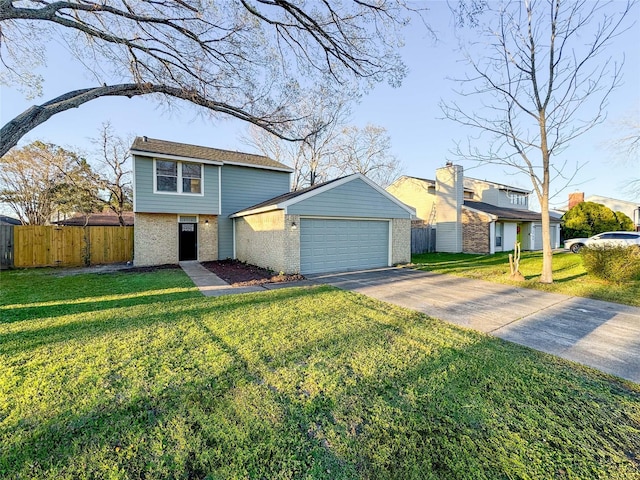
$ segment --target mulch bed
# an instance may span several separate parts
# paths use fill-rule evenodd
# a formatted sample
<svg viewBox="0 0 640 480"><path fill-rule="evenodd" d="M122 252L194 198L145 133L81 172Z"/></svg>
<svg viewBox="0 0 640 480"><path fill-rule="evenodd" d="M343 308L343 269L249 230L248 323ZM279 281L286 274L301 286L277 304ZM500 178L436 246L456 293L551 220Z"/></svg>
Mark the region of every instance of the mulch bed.
<svg viewBox="0 0 640 480"><path fill-rule="evenodd" d="M282 274L284 275L277 274L272 271L235 260L222 260L218 261L202 262L203 266L233 286L255 286L270 283L294 282L304 280L304 276L297 274L290 275Z"/></svg>

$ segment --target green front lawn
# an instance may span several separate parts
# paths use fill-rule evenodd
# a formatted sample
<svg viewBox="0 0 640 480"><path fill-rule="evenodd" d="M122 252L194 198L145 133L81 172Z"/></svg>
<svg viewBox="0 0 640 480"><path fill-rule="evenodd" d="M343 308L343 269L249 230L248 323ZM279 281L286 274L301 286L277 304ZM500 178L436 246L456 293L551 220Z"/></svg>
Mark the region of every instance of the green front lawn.
<svg viewBox="0 0 640 480"><path fill-rule="evenodd" d="M450 274L502 283L518 285L529 288L575 296L585 297L637 306L640 306L640 280L627 282L622 284L604 281L587 274L582 263L582 256L563 252L554 254L553 261L554 284L539 284L539 279L542 268L542 252L522 252L521 257L520 270L526 280L525 282L516 282L509 280L510 271L508 253L500 253L488 255L435 253L412 255L412 261L416 267L423 270Z"/></svg>
<svg viewBox="0 0 640 480"><path fill-rule="evenodd" d="M202 298L182 271L176 270L142 274L83 275L59 278L44 272L2 272L0 302L0 478L182 478L255 478L530 479L575 478L627 479L640 477L640 387L535 351L437 321L423 315L329 287L301 288L215 298Z"/></svg>

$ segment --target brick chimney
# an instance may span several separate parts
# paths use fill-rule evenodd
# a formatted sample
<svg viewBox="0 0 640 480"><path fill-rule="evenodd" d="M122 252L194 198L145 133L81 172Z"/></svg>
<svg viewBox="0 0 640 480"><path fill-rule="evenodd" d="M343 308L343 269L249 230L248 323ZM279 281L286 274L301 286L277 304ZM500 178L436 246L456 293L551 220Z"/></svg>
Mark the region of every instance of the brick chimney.
<svg viewBox="0 0 640 480"><path fill-rule="evenodd" d="M584 202L584 192L572 192L574 193L569 193L568 204L568 209L570 209L579 204L583 202Z"/></svg>

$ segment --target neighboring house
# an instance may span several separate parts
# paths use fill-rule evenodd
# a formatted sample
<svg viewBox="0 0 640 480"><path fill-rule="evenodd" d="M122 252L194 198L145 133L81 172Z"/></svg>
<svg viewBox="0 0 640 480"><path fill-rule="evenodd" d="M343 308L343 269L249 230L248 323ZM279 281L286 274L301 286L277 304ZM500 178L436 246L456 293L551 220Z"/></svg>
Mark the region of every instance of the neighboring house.
<svg viewBox="0 0 640 480"><path fill-rule="evenodd" d="M354 175L290 194L290 167L262 156L139 137L131 147L134 165L135 265L148 265L174 263L184 260L204 261L233 258L287 273L312 273L384 266L410 261L410 223L413 210L361 175Z"/></svg>
<svg viewBox="0 0 640 480"><path fill-rule="evenodd" d="M530 191L494 182L464 177L462 166L448 164L447 166L437 169L435 180L405 176L401 176L386 189L403 202L415 208L418 218L436 227L436 251L444 252L491 253L512 250L516 242L520 242L522 250L542 250L541 214L528 209ZM552 248L558 248L560 239L560 219L556 216L551 216L551 237Z"/></svg>
<svg viewBox="0 0 640 480"><path fill-rule="evenodd" d="M0 225L14 225L12 226L22 225L21 221L12 217L1 215L0 216Z"/></svg>
<svg viewBox="0 0 640 480"><path fill-rule="evenodd" d="M567 207L558 210L564 213L576 205L583 202L591 202L604 205L615 212L621 212L628 216L633 221L636 231L640 231L640 203L627 201L596 195L592 195L586 198L585 199L584 192L573 192L569 194Z"/></svg>
<svg viewBox="0 0 640 480"><path fill-rule="evenodd" d="M54 224L66 226L120 226L119 218L118 215L112 212L104 212L100 213L78 214L66 219L54 222ZM134 212L123 212L122 216L126 226L134 226Z"/></svg>

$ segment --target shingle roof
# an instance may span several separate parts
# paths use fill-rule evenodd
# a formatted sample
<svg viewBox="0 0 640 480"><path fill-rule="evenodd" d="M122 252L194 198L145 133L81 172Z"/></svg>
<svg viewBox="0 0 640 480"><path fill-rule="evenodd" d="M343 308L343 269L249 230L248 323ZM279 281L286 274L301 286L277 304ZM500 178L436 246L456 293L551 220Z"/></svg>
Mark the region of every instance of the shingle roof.
<svg viewBox="0 0 640 480"><path fill-rule="evenodd" d="M541 213L535 212L528 210L515 209L500 207L485 203L465 200L463 205L486 213L488 213L496 216L501 220L541 221ZM554 220L553 216L551 219Z"/></svg>
<svg viewBox="0 0 640 480"><path fill-rule="evenodd" d="M145 152L152 154L162 154L196 159L214 161L229 164L236 164L273 169L292 171L292 169L286 165L264 156L195 145L181 143L143 137L136 137L131 147L131 150Z"/></svg>
<svg viewBox="0 0 640 480"><path fill-rule="evenodd" d="M429 183L429 187L434 187L436 186L436 182L435 180L418 177L413 176L403 175L403 176L399 178L405 177L403 178L409 178L427 183L428 185ZM463 185L464 190L470 192L474 191L472 189L468 187Z"/></svg>
<svg viewBox="0 0 640 480"><path fill-rule="evenodd" d="M104 212L102 213L92 213L87 215L79 214L72 217L55 223L60 225L71 226L118 226L120 225L118 217L114 212ZM123 212L123 218L125 222L125 226L134 226L134 212Z"/></svg>
<svg viewBox="0 0 640 480"><path fill-rule="evenodd" d="M5 225L22 225L21 221L12 217L1 215L0 216L0 224Z"/></svg>
<svg viewBox="0 0 640 480"><path fill-rule="evenodd" d="M464 180L470 180L483 182L492 184L498 187L499 190L506 190L508 191L529 194L532 192L521 187L515 187L500 183L487 180L478 179L470 177L465 177Z"/></svg>
<svg viewBox="0 0 640 480"><path fill-rule="evenodd" d="M435 185L435 180L412 176L406 175L404 175L404 177L413 179L429 183Z"/></svg>

